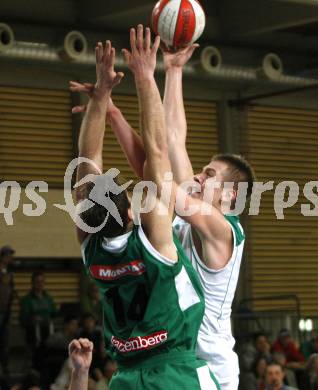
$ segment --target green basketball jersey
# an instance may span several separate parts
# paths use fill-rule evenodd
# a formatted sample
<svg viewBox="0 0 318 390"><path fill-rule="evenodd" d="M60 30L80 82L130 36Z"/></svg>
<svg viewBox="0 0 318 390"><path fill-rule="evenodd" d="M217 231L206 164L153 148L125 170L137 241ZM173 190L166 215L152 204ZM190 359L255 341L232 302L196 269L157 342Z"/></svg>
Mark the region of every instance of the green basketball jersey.
<svg viewBox="0 0 318 390"><path fill-rule="evenodd" d="M200 283L192 266L184 253L178 240L174 239L178 254L178 262L173 262L163 256L151 246L141 227L134 227L131 232L113 239L107 239L98 234L89 236L84 242L82 247L83 259L87 272L98 286L102 295L104 324L104 335L106 347L110 352L113 358L123 365L135 364L160 353L195 351L197 336L204 312L204 299Z"/></svg>

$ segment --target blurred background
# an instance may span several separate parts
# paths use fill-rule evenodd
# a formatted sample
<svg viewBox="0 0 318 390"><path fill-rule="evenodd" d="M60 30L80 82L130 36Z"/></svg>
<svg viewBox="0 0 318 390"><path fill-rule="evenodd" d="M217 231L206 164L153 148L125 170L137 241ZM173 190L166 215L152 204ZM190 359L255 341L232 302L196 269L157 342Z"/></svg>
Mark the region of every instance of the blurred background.
<svg viewBox="0 0 318 390"><path fill-rule="evenodd" d="M188 124L188 150L195 169L199 171L216 152L243 153L253 166L260 182L274 181L274 188L282 181L296 181L300 187L299 201L285 211L285 218L278 220L273 206L274 190L262 195L259 216L242 216L247 238L243 264L233 312L233 324L238 350L246 351L244 344L257 349L253 337L264 334L268 343L274 343L283 328L298 348L304 343L314 345L318 326L318 233L317 216L306 217L301 214L301 204L313 204L303 196L303 188L308 181L318 181L318 2L314 0L201 0L207 16L206 29L199 42L201 46L185 69L184 90ZM75 318L80 319L83 331L83 302L91 293L90 311L96 310L97 302L84 274L72 220L68 214L53 206L57 203L64 204L63 185L65 169L77 153L76 147L81 119L80 115L72 116L70 107L85 103L86 98L72 93L67 89L70 80L94 82L95 74L93 49L96 42L111 39L118 53L117 68L125 72L125 79L115 91L114 100L131 124L138 130L138 106L133 80L120 55L120 49L128 46L129 28L140 23L149 25L151 12L155 2L147 0L54 0L0 0L0 181L15 181L21 185L21 198L13 214L13 225L8 225L0 212L0 247L5 246L4 254L9 260L12 277L1 282L14 292L10 320L10 334L7 338L10 359L3 357L3 374L20 379L33 364L35 351L31 346L59 332L65 333L65 324ZM40 294L45 290L54 304L42 320L33 318L28 322L26 296L30 290L35 291L37 277L43 278ZM31 203L25 192L26 185L33 180L48 182L49 192L39 193L46 201L47 211L39 217L26 217L23 206ZM112 134L108 128L104 152L105 170L115 165L128 180L134 176ZM160 55L156 77L163 92L164 74ZM103 377L107 378L104 364L113 364L104 356L99 368ZM252 373L251 363L242 362L241 370ZM33 339L25 337L31 324L34 332ZM9 189L0 193L9 203ZM21 315L22 300L26 311ZM42 333L38 323L45 324Z"/></svg>

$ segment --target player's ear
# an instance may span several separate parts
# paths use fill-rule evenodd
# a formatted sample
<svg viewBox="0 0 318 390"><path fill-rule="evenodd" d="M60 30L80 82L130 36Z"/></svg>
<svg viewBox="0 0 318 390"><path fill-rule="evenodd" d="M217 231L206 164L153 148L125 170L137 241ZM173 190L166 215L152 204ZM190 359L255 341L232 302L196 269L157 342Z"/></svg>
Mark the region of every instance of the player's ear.
<svg viewBox="0 0 318 390"><path fill-rule="evenodd" d="M237 195L237 191L234 189L230 189L224 190L223 188L221 195L220 202L223 208L225 208L225 210L230 209L232 206L233 202L235 202Z"/></svg>
<svg viewBox="0 0 318 390"><path fill-rule="evenodd" d="M127 213L128 211L128 220L131 221L133 220L133 213L131 207L129 207Z"/></svg>
<svg viewBox="0 0 318 390"><path fill-rule="evenodd" d="M231 195L231 200L232 202L236 201L238 193L238 191L234 189L230 191Z"/></svg>

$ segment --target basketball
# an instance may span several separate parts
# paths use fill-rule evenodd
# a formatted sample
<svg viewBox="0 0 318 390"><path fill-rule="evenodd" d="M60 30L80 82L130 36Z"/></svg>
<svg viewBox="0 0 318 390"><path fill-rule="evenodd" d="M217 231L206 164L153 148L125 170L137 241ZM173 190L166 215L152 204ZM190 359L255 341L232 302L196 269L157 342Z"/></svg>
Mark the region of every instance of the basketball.
<svg viewBox="0 0 318 390"><path fill-rule="evenodd" d="M173 47L176 49L187 46L198 40L204 30L205 24L205 14L203 9L199 2L195 0L160 0L155 6L152 13L152 26L154 33L160 35L162 41L169 47Z"/></svg>

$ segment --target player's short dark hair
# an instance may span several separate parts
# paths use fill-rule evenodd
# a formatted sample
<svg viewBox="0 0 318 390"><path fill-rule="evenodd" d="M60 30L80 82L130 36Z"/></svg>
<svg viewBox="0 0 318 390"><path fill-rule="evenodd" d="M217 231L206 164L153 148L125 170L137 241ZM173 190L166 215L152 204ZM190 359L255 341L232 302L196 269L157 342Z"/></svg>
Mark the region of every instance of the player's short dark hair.
<svg viewBox="0 0 318 390"><path fill-rule="evenodd" d="M235 183L236 190L239 183L242 182L248 182L247 193L247 198L251 197L254 182L256 178L254 171L252 167L243 156L234 154L218 154L212 157L212 161L219 161L225 163L229 166L228 178Z"/></svg>
<svg viewBox="0 0 318 390"><path fill-rule="evenodd" d="M91 198L90 200L95 203L91 208L81 213L80 216L86 224L90 227L94 228L100 226L105 220L107 217L107 221L105 225L98 234L100 234L105 237L110 238L122 235L127 231L128 221L129 223L128 215L128 211L130 207L130 203L128 198L127 191L124 191L117 195L109 192L109 198L113 201L116 206L122 221L122 227L111 214L109 214L107 209L103 206L94 202ZM81 191L81 198L84 199L88 198L90 193L95 186L95 182L89 182L82 186ZM119 180L115 179L113 180L120 185Z"/></svg>

